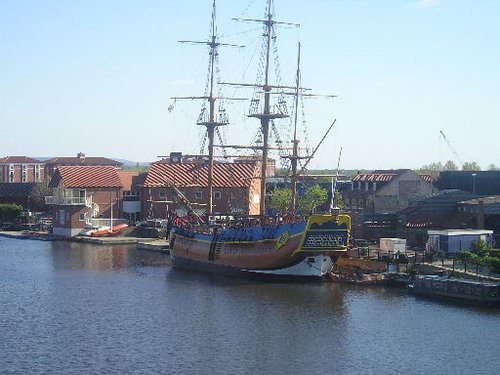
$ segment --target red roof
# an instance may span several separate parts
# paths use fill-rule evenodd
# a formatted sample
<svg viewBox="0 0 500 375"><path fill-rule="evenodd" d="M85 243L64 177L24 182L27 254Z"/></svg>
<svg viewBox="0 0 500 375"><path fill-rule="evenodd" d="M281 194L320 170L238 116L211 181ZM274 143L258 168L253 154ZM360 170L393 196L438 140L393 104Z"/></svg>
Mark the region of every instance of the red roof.
<svg viewBox="0 0 500 375"><path fill-rule="evenodd" d="M123 185L118 175L118 171L114 167L108 166L59 166L57 169L62 179L63 183L66 188L123 188Z"/></svg>
<svg viewBox="0 0 500 375"><path fill-rule="evenodd" d="M370 173L361 173L355 176L352 180L354 182L360 181L361 182L389 182L399 176L408 171L408 169L399 169L397 170L377 170ZM422 179L422 180L426 182L431 183L435 182L435 178L429 175L419 175Z"/></svg>
<svg viewBox="0 0 500 375"><path fill-rule="evenodd" d="M5 156L7 157L0 158L0 164L43 164L43 162L39 160L25 156Z"/></svg>
<svg viewBox="0 0 500 375"><path fill-rule="evenodd" d="M136 189L141 185L143 184L145 177L146 173L134 172L128 172L119 171L118 174L123 186L125 191L131 191Z"/></svg>
<svg viewBox="0 0 500 375"><path fill-rule="evenodd" d="M168 183L172 183L178 187L202 187L208 185L208 165L201 163L185 162L187 163L172 163L159 162L152 163L144 184L145 187L157 187L164 186ZM214 164L214 169L213 186L218 188L231 187L249 187L252 179L257 175L257 164L248 162L244 163L218 163Z"/></svg>
<svg viewBox="0 0 500 375"><path fill-rule="evenodd" d="M436 178L430 175L419 175L425 182L432 183L436 182Z"/></svg>
<svg viewBox="0 0 500 375"><path fill-rule="evenodd" d="M362 182L389 182L393 180L394 178L398 176L396 173L374 173L372 174L359 174L353 178L353 182L361 181Z"/></svg>

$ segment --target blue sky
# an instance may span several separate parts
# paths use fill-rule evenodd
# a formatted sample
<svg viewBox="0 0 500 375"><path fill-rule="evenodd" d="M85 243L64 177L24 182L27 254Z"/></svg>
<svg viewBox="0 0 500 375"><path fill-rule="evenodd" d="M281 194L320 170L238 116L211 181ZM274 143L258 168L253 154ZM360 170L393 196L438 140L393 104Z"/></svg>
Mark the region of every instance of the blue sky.
<svg viewBox="0 0 500 375"><path fill-rule="evenodd" d="M459 160L439 134L442 129L461 161L476 161L484 169L493 164L500 166L498 147L500 136L500 1L472 0L338 1L328 0L275 0L277 20L301 23L301 28L278 28L281 73L283 81L293 83L298 41L302 43L302 82L314 92L339 95L335 100L310 99L305 105L310 144L314 147L334 118L337 123L317 153L311 168L334 168L342 146L341 167L347 169L416 168L436 161ZM89 155L151 162L172 151L197 154L200 148L200 130L195 123L202 104L195 101L172 101L171 96L203 95L208 57L206 48L176 43L180 40L207 40L212 0L77 1L2 0L0 8L0 155L71 156L81 151ZM220 49L221 77L226 81L250 82L256 77L251 67L261 32L257 25L232 21L232 17L261 18L264 12L264 0L218 0L217 5L218 26L221 41L246 45L243 49ZM227 108L232 122L224 133L230 143L242 143L253 138L257 130L255 122L245 117L245 107L234 105ZM249 96L240 89L230 88L226 95Z"/></svg>

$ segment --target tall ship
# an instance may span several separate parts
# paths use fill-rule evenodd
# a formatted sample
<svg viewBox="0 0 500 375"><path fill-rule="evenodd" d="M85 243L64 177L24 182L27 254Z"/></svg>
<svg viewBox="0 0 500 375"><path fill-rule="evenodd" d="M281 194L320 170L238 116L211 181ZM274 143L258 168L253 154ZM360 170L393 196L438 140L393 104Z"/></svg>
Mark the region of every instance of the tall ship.
<svg viewBox="0 0 500 375"><path fill-rule="evenodd" d="M332 202L327 212L302 214L297 210L297 181L305 168L299 165L305 157L300 156L297 133L297 107L295 113L290 151L282 157L287 159L290 169L289 192L290 198L288 213L279 219L269 216L266 206L266 183L268 175L269 152L274 148L269 144L275 121L288 117L287 111L283 109L283 95L291 95L296 105L303 90L300 86L300 44L298 56L295 87L271 83L271 57L276 37L276 26L281 24L290 25L284 22L276 21L273 13L274 5L272 0L267 0L266 16L261 19L245 19L244 21L261 23L263 27L263 53L261 78L257 84L240 84L253 87L256 96L252 98L248 117L254 120L258 128L261 142L256 147L259 173L256 178L260 180L256 199L257 213L247 217L244 224L232 222L216 222L212 220L218 212L214 212L213 196L218 164L213 150L222 145L216 145L214 140L220 126L226 125L227 121L217 113L215 87L219 83L214 79L215 63L218 47L224 45L218 41L216 33L215 0L213 4L211 27L211 39L203 43L209 46L210 56L207 94L201 98L208 104L207 117L199 119L198 124L205 127L208 144L208 154L205 159L207 178L207 199L205 213L196 225L188 224L180 220L174 220L170 238L170 253L173 267L217 274L279 278L294 278L321 279L327 275L339 255L347 251L350 236L351 220L349 215L340 212L333 204L334 190L332 182Z"/></svg>

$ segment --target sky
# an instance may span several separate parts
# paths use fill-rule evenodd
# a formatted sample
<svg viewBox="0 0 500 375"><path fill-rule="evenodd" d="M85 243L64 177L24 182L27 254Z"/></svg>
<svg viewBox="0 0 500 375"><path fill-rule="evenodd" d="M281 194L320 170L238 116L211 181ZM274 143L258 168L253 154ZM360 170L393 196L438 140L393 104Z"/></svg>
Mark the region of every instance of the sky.
<svg viewBox="0 0 500 375"><path fill-rule="evenodd" d="M300 23L300 27L281 27L276 29L282 82L294 85L298 46L301 42L301 84L317 94L336 94L336 99L304 99L304 119L300 122L307 124L309 144L314 149L332 122L336 121L308 167L315 169L335 169L340 159L340 169L367 169L418 168L434 162L477 162L485 171L492 164L500 166L500 3L495 0L355 0L275 0L276 20ZM1 0L0 8L0 156L24 155L33 157L74 156L78 153L141 162L151 162L175 150L190 154L200 153L203 134L196 121L202 105L196 100L173 100L177 96L199 96L204 94L208 60L207 48L177 42L181 40L205 41L209 38L212 0L70 0ZM265 0L217 0L217 20L219 41L246 46L242 48L219 48L221 81L253 83L262 31L259 25L233 20L233 18L263 18ZM222 132L228 144L245 143L253 139L258 129L257 121L247 118L243 102L225 103L231 122ZM228 86L223 90L226 96L250 97L244 89Z"/></svg>

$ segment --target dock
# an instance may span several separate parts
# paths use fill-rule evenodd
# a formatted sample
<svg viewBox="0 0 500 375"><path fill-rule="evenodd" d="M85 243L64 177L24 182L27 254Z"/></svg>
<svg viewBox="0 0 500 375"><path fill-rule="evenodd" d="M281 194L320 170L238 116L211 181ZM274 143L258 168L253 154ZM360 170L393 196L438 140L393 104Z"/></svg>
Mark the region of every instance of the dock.
<svg viewBox="0 0 500 375"><path fill-rule="evenodd" d="M101 245L137 245L138 250L156 251L157 252L169 253L169 248L168 241L164 239L154 238L131 237L127 236L99 237L78 236L74 237L66 237L54 236L46 232L18 231L0 231L0 236L5 237L19 239L44 240L49 241L66 241L87 243Z"/></svg>

